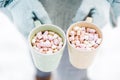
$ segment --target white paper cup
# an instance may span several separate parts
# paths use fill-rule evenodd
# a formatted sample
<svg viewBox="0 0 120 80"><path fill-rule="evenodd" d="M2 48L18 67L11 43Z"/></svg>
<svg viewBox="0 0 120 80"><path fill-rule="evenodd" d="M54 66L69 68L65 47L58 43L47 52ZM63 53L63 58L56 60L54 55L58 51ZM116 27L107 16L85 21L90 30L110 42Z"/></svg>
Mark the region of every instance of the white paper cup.
<svg viewBox="0 0 120 80"><path fill-rule="evenodd" d="M101 44L94 50L86 50L74 48L71 44L68 38L69 34L73 27L77 26L84 27L92 28L96 30L99 35L99 37L103 39L101 30L94 24L91 23L86 21L80 21L82 22L78 22L73 24L68 28L67 33L67 41L68 45L69 57L71 64L75 67L81 69L85 69L89 67L92 63L97 52Z"/></svg>
<svg viewBox="0 0 120 80"><path fill-rule="evenodd" d="M60 61L66 44L66 41L65 34L62 29L57 26L50 24L45 24L43 25L38 25L40 26L36 25L39 27L36 27L30 32L28 40L29 41L29 45L32 55L33 61L36 67L41 71L46 72L50 72L56 69L59 64ZM44 54L39 52L32 47L31 42L32 39L35 35L37 33L40 31L46 31L44 30L49 30L55 32L61 36L63 40L63 44L64 43L62 48L58 51L56 53L50 54Z"/></svg>

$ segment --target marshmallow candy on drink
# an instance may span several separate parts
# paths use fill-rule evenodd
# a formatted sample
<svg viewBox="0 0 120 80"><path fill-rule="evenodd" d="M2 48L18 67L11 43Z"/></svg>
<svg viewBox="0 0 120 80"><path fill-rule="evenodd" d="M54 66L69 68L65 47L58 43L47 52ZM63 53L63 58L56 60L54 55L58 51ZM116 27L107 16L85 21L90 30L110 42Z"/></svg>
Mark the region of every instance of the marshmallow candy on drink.
<svg viewBox="0 0 120 80"><path fill-rule="evenodd" d="M63 40L62 39L57 33L50 31L41 31L37 33L33 38L31 42L34 49L35 49L41 53L45 54L49 54L54 53L58 51L62 48L63 44Z"/></svg>
<svg viewBox="0 0 120 80"><path fill-rule="evenodd" d="M68 37L69 41L73 47L80 49L84 49L91 50L96 49L100 44L102 40L99 36L99 34L95 31L97 30L90 28L86 27L82 27L77 26L73 27L71 31L69 33Z"/></svg>

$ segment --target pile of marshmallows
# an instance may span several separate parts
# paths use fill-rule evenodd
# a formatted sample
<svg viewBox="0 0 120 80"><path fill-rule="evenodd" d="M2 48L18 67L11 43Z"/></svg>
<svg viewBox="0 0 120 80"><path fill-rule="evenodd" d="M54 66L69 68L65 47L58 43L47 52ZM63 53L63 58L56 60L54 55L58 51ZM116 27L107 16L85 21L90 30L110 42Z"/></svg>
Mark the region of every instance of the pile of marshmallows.
<svg viewBox="0 0 120 80"><path fill-rule="evenodd" d="M41 31L36 34L33 38L32 40L32 44L33 48L40 52L41 53L45 54L49 54L54 53L58 51L62 48L63 44L63 41L61 37L56 33L55 32L46 30L47 31Z"/></svg>
<svg viewBox="0 0 120 80"><path fill-rule="evenodd" d="M99 35L96 31L95 29L84 27L74 26L70 32L69 33L68 37L70 44L74 47L79 49L92 50L96 49L100 44L102 40L99 36Z"/></svg>
<svg viewBox="0 0 120 80"><path fill-rule="evenodd" d="M84 27L74 26L76 27L73 27L71 31L70 31L68 35L68 39L71 45L75 48L89 50L93 50L97 48L100 44L102 40L99 36L99 35L96 31L95 29ZM46 30L47 31L41 31L36 34L33 38L32 40L32 44L33 48L40 52L41 53L45 54L49 54L54 53L60 50L63 46L63 41L61 37L56 33L55 32Z"/></svg>

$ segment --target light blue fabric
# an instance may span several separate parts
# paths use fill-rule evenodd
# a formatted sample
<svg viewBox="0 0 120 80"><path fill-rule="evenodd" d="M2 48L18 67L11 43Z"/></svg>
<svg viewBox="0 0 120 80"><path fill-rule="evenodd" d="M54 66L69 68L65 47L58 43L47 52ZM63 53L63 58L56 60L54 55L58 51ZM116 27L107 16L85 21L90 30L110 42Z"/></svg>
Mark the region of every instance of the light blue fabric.
<svg viewBox="0 0 120 80"><path fill-rule="evenodd" d="M3 7L4 7L4 5L6 1L7 0L0 0L0 8Z"/></svg>
<svg viewBox="0 0 120 80"><path fill-rule="evenodd" d="M87 69L78 69L73 66L70 62L69 60L69 56L67 47L66 45L63 56L60 63L58 69L57 67L57 72L59 79L57 80L90 80L87 75Z"/></svg>
<svg viewBox="0 0 120 80"><path fill-rule="evenodd" d="M120 2L114 2L113 4L112 2L112 6L116 19L119 15L120 17Z"/></svg>
<svg viewBox="0 0 120 80"><path fill-rule="evenodd" d="M114 25L112 26L116 26L117 24L117 19L120 15L120 0L116 0L112 2L111 5L111 13L109 13L114 15L112 16L111 14L110 18L113 20L111 20Z"/></svg>
<svg viewBox="0 0 120 80"><path fill-rule="evenodd" d="M111 4L110 13L110 20L112 24L113 27L117 26L117 19L120 15L120 0L106 0Z"/></svg>
<svg viewBox="0 0 120 80"><path fill-rule="evenodd" d="M51 23L51 20L50 20L48 15L44 8L43 7L41 3L36 0L14 0L13 2L6 7L11 13L13 18L13 20L17 27L20 32L27 38L29 33L34 27L34 22L33 18L34 18L36 17L39 21L40 19L40 22L44 24L45 23Z"/></svg>
<svg viewBox="0 0 120 80"><path fill-rule="evenodd" d="M83 0L83 1L78 10L74 19L73 18L73 22L80 21L84 20L88 15L89 13L90 15L93 19L93 23L94 23L100 27L104 27L103 26L106 22L106 17L105 19L106 15L104 12L109 9L110 5L107 0Z"/></svg>
<svg viewBox="0 0 120 80"><path fill-rule="evenodd" d="M106 0L111 4L115 2L116 3L120 3L120 0Z"/></svg>
<svg viewBox="0 0 120 80"><path fill-rule="evenodd" d="M0 0L0 7L5 7L11 3L12 2L14 1L12 0Z"/></svg>
<svg viewBox="0 0 120 80"><path fill-rule="evenodd" d="M120 0L113 0L115 1L113 2L120 3Z"/></svg>
<svg viewBox="0 0 120 80"><path fill-rule="evenodd" d="M106 0L111 4L112 4L114 0Z"/></svg>

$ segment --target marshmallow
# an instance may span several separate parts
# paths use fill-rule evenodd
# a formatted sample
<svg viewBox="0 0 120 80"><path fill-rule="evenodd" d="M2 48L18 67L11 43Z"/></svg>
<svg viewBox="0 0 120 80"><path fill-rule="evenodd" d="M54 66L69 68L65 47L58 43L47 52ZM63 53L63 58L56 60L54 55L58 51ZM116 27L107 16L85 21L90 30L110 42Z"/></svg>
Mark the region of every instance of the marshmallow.
<svg viewBox="0 0 120 80"><path fill-rule="evenodd" d="M80 35L81 31L79 29L77 32L77 35Z"/></svg>
<svg viewBox="0 0 120 80"><path fill-rule="evenodd" d="M91 33L95 33L97 31L94 29L89 29L90 34Z"/></svg>
<svg viewBox="0 0 120 80"><path fill-rule="evenodd" d="M40 43L36 43L37 47L37 48L41 48L41 44Z"/></svg>
<svg viewBox="0 0 120 80"><path fill-rule="evenodd" d="M89 40L89 36L87 35L88 36L84 36L85 41L86 40Z"/></svg>
<svg viewBox="0 0 120 80"><path fill-rule="evenodd" d="M78 26L76 26L72 29L75 31L79 30L81 28Z"/></svg>
<svg viewBox="0 0 120 80"><path fill-rule="evenodd" d="M52 48L53 50L57 48L57 46L56 45L52 45Z"/></svg>
<svg viewBox="0 0 120 80"><path fill-rule="evenodd" d="M37 36L38 39L41 39L42 37L42 32L40 32L42 31L38 32L36 36Z"/></svg>
<svg viewBox="0 0 120 80"><path fill-rule="evenodd" d="M58 37L59 42L62 42L62 38L60 37Z"/></svg>
<svg viewBox="0 0 120 80"><path fill-rule="evenodd" d="M53 36L52 35L48 35L48 40L51 40L49 41L53 40Z"/></svg>
<svg viewBox="0 0 120 80"><path fill-rule="evenodd" d="M38 50L40 51L38 52L43 52L43 48L42 48Z"/></svg>
<svg viewBox="0 0 120 80"><path fill-rule="evenodd" d="M62 46L63 46L63 42L60 42L59 45Z"/></svg>
<svg viewBox="0 0 120 80"><path fill-rule="evenodd" d="M46 31L42 34L44 35L48 35L48 31Z"/></svg>
<svg viewBox="0 0 120 80"><path fill-rule="evenodd" d="M49 50L45 47L42 49L45 51Z"/></svg>
<svg viewBox="0 0 120 80"><path fill-rule="evenodd" d="M72 37L69 37L69 41L73 41L74 40L74 36L70 36Z"/></svg>
<svg viewBox="0 0 120 80"><path fill-rule="evenodd" d="M69 36L68 38L70 42L73 47L78 48L90 50L92 50L96 48L100 45L101 41L101 38L99 38L98 33L97 34L95 29L82 27L81 28L78 26L76 26L70 31ZM76 32L76 36L75 34Z"/></svg>
<svg viewBox="0 0 120 80"><path fill-rule="evenodd" d="M71 41L72 44L75 44L75 41Z"/></svg>
<svg viewBox="0 0 120 80"><path fill-rule="evenodd" d="M86 31L85 27L83 27L82 26L81 31Z"/></svg>
<svg viewBox="0 0 120 80"><path fill-rule="evenodd" d="M93 34L89 34L89 40L92 41L94 40L94 38Z"/></svg>
<svg viewBox="0 0 120 80"><path fill-rule="evenodd" d="M53 37L54 39L58 38L58 35L56 34L55 33Z"/></svg>
<svg viewBox="0 0 120 80"><path fill-rule="evenodd" d="M42 35L43 39L43 40L47 40L48 38L48 36L47 35Z"/></svg>
<svg viewBox="0 0 120 80"><path fill-rule="evenodd" d="M74 47L76 47L76 45L74 44L70 44Z"/></svg>
<svg viewBox="0 0 120 80"><path fill-rule="evenodd" d="M48 34L50 35L54 35L55 33L51 31L49 31Z"/></svg>
<svg viewBox="0 0 120 80"><path fill-rule="evenodd" d="M101 39L99 39L101 38L97 39L96 43L99 44L101 43Z"/></svg>
<svg viewBox="0 0 120 80"><path fill-rule="evenodd" d="M85 48L85 44L80 44L80 48Z"/></svg>
<svg viewBox="0 0 120 80"><path fill-rule="evenodd" d="M58 48L56 49L60 50L62 47L62 45L60 45L56 47Z"/></svg>
<svg viewBox="0 0 120 80"><path fill-rule="evenodd" d="M46 47L51 47L52 46L49 40L46 40Z"/></svg>
<svg viewBox="0 0 120 80"><path fill-rule="evenodd" d="M45 54L49 54L54 53L58 51L62 48L63 44L63 42L61 41L63 41L61 37L57 34L55 32L49 31L41 31L39 32L35 35L31 41L31 43L34 49L40 52L41 53Z"/></svg>
<svg viewBox="0 0 120 80"><path fill-rule="evenodd" d="M90 28L88 28L85 30L89 33Z"/></svg>
<svg viewBox="0 0 120 80"><path fill-rule="evenodd" d="M75 42L76 45L79 45L80 43L79 39L78 41L77 39Z"/></svg>
<svg viewBox="0 0 120 80"><path fill-rule="evenodd" d="M54 39L54 44L57 45L59 44L59 40L58 39Z"/></svg>
<svg viewBox="0 0 120 80"><path fill-rule="evenodd" d="M77 33L72 30L70 33L71 36L77 35L75 34Z"/></svg>
<svg viewBox="0 0 120 80"><path fill-rule="evenodd" d="M79 36L75 36L75 40L79 40Z"/></svg>
<svg viewBox="0 0 120 80"><path fill-rule="evenodd" d="M34 39L32 39L32 43L35 43L36 40Z"/></svg>
<svg viewBox="0 0 120 80"><path fill-rule="evenodd" d="M96 44L92 47L96 48L100 45Z"/></svg>

